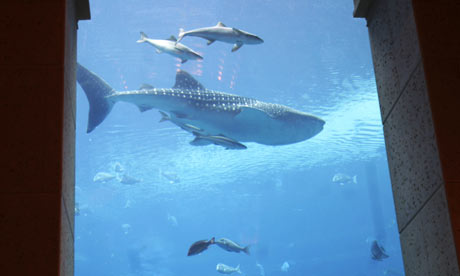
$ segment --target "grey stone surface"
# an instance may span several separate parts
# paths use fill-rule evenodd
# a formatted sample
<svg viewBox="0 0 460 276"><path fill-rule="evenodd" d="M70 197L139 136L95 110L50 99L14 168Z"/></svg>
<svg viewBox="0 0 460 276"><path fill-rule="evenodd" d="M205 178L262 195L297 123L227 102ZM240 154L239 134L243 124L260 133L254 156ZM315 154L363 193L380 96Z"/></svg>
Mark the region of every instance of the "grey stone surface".
<svg viewBox="0 0 460 276"><path fill-rule="evenodd" d="M399 75L396 65L396 58L392 48L393 38L391 26L391 21L389 15L388 1L376 0L371 7L368 14L368 24L372 56L378 93L382 119L384 122L401 91Z"/></svg>
<svg viewBox="0 0 460 276"><path fill-rule="evenodd" d="M396 210L399 230L403 229L421 207L439 186L443 184L442 173L435 136L423 70L421 65L419 65L410 80L407 86L384 125L384 132Z"/></svg>
<svg viewBox="0 0 460 276"><path fill-rule="evenodd" d="M60 266L59 264L60 273L59 275L65 276L69 276L74 275L74 238L73 231L74 233L73 224L71 221L73 221L73 217L69 217L67 212L61 212L61 225L60 230L61 228L60 241ZM61 210L65 210L64 202L65 201L61 200Z"/></svg>
<svg viewBox="0 0 460 276"><path fill-rule="evenodd" d="M435 275L455 276L459 275L459 269L456 257L455 249L445 192L444 187L440 186L433 196L404 230L401 234L401 244L405 267L406 276Z"/></svg>
<svg viewBox="0 0 460 276"><path fill-rule="evenodd" d="M412 0L389 0L388 2L390 19L393 38L392 46L395 59L395 63L399 76L400 83L403 89L417 65L421 61L421 57L418 37L416 27L412 4Z"/></svg>
<svg viewBox="0 0 460 276"><path fill-rule="evenodd" d="M377 86L379 93L379 98L382 119L384 123L397 100L414 70L417 65L421 61L418 39L411 1L409 0L376 0L370 8L368 16L368 23L371 47Z"/></svg>

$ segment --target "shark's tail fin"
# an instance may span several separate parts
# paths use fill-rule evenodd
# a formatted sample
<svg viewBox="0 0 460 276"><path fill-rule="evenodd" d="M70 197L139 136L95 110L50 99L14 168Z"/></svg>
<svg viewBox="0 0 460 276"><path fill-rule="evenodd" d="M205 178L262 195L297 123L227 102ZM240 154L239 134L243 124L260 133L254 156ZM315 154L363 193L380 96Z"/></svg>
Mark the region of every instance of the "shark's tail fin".
<svg viewBox="0 0 460 276"><path fill-rule="evenodd" d="M176 43L176 44L180 42L184 36L185 34L185 32L183 28L180 28L179 31L178 37Z"/></svg>
<svg viewBox="0 0 460 276"><path fill-rule="evenodd" d="M245 247L244 246L243 252L244 252L248 255L250 255L250 250L249 252L250 245L249 245Z"/></svg>
<svg viewBox="0 0 460 276"><path fill-rule="evenodd" d="M352 179L353 183L356 184L357 184L357 175L354 175Z"/></svg>
<svg viewBox="0 0 460 276"><path fill-rule="evenodd" d="M116 92L113 88L112 88L102 79L98 76L81 65L77 63L77 80L80 85L83 89L88 99L89 103L89 113L87 129L87 133L89 133L103 121L110 112L115 102L106 98Z"/></svg>
<svg viewBox="0 0 460 276"><path fill-rule="evenodd" d="M240 264L238 264L238 265L235 269L236 272L240 274L242 274L241 270L240 269Z"/></svg>
<svg viewBox="0 0 460 276"><path fill-rule="evenodd" d="M140 34L141 34L141 38L135 42L140 43L145 42L148 37L145 33L141 31Z"/></svg>

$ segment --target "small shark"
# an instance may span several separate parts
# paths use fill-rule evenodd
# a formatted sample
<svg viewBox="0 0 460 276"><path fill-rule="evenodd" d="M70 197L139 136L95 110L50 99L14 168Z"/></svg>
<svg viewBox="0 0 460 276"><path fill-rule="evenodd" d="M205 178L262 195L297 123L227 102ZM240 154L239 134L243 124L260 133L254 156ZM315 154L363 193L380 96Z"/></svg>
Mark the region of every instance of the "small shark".
<svg viewBox="0 0 460 276"><path fill-rule="evenodd" d="M199 133L204 131L192 125L188 124L184 124L180 122L175 119L171 119L168 114L161 111L159 111L162 116L160 122L166 121L170 121L178 126L184 130L189 132L195 135L195 139L189 143L192 145L197 146L204 146L212 144L219 145L223 147L228 150L229 149L246 149L247 147L239 142L223 136L204 136Z"/></svg>
<svg viewBox="0 0 460 276"><path fill-rule="evenodd" d="M136 43L141 43L146 42L150 44L156 48L156 53L160 53L164 52L181 59L181 63L185 63L188 59L195 60L201 60L204 58L196 52L184 45L178 42L174 36L164 40L158 39L152 39L148 38L146 34L140 31L141 37Z"/></svg>
<svg viewBox="0 0 460 276"><path fill-rule="evenodd" d="M208 40L207 46L211 44L215 41L220 41L232 44L234 44L232 51L233 53L243 46L243 44L260 44L264 42L262 39L255 35L242 30L225 26L222 22L218 22L216 26L201 28L185 32L182 28L180 28L177 42L181 41L185 36L194 36L203 38Z"/></svg>
<svg viewBox="0 0 460 276"><path fill-rule="evenodd" d="M218 145L223 147L228 150L229 149L246 149L247 147L239 142L224 136L214 136L208 135L210 136L201 135L197 133L194 133L195 137L195 139L189 143L192 145L199 146L204 146L212 144Z"/></svg>
<svg viewBox="0 0 460 276"><path fill-rule="evenodd" d="M144 88L139 90L125 91L116 91L97 75L77 63L77 81L83 89L89 101L89 112L87 132L89 133L102 123L112 109L115 103L119 101L128 102L136 105L141 112L155 108L169 114L169 118L180 126L193 126L193 131L202 136L223 136L237 142L254 142L266 145L284 145L299 142L313 137L321 131L325 122L321 119L312 115L281 105L262 102L254 99L210 90L206 88L185 71L177 70L175 85L171 88Z"/></svg>

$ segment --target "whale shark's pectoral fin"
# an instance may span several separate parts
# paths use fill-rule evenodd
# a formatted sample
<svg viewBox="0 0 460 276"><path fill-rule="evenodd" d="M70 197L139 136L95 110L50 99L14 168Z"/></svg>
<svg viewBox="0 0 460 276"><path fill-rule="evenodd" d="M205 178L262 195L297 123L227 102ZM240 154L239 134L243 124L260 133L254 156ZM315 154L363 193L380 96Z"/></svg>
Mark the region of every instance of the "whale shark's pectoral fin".
<svg viewBox="0 0 460 276"><path fill-rule="evenodd" d="M226 27L226 25L219 21L216 26L219 27Z"/></svg>
<svg viewBox="0 0 460 276"><path fill-rule="evenodd" d="M160 122L160 123L165 121L169 121L170 119L169 115L162 111L159 111L159 113L160 113L162 117L159 122Z"/></svg>
<svg viewBox="0 0 460 276"><path fill-rule="evenodd" d="M176 111L171 111L170 113L174 115L175 119L176 118L182 119L187 118L187 115L183 113Z"/></svg>
<svg viewBox="0 0 460 276"><path fill-rule="evenodd" d="M162 51L158 49L154 50L157 52L155 53L161 54L162 52Z"/></svg>
<svg viewBox="0 0 460 276"><path fill-rule="evenodd" d="M250 107L241 107L241 111L235 116L235 119L247 121L254 121L261 122L265 120L271 120L273 119L269 114L262 110L256 108Z"/></svg>
<svg viewBox="0 0 460 276"><path fill-rule="evenodd" d="M149 106L139 105L137 106L140 111L140 112L144 112L149 110L153 108Z"/></svg>
<svg viewBox="0 0 460 276"><path fill-rule="evenodd" d="M211 39L209 39L207 43L208 46L215 42L215 40Z"/></svg>
<svg viewBox="0 0 460 276"><path fill-rule="evenodd" d="M235 43L231 51L234 52L236 51L243 46L243 43L239 41Z"/></svg>
<svg viewBox="0 0 460 276"><path fill-rule="evenodd" d="M181 59L181 62L182 64L186 62L188 59Z"/></svg>

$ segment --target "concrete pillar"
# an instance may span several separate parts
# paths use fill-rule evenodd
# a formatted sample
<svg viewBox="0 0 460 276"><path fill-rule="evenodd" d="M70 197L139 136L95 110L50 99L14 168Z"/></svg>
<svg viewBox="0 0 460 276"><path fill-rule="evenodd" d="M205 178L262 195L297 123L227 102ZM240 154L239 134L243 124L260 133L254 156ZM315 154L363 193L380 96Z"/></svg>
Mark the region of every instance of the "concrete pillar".
<svg viewBox="0 0 460 276"><path fill-rule="evenodd" d="M2 15L0 19L0 82L2 98L0 106L2 129L0 204L0 275L73 275L74 183L75 106L75 83L76 35L77 19L89 18L89 7L85 1L67 0L33 1L6 0L2 2Z"/></svg>
<svg viewBox="0 0 460 276"><path fill-rule="evenodd" d="M434 1L404 0L355 0L355 17L366 17L368 25L386 145L406 275L459 275L460 235L460 115L457 111L460 102L460 57L459 50L460 4L453 0Z"/></svg>

